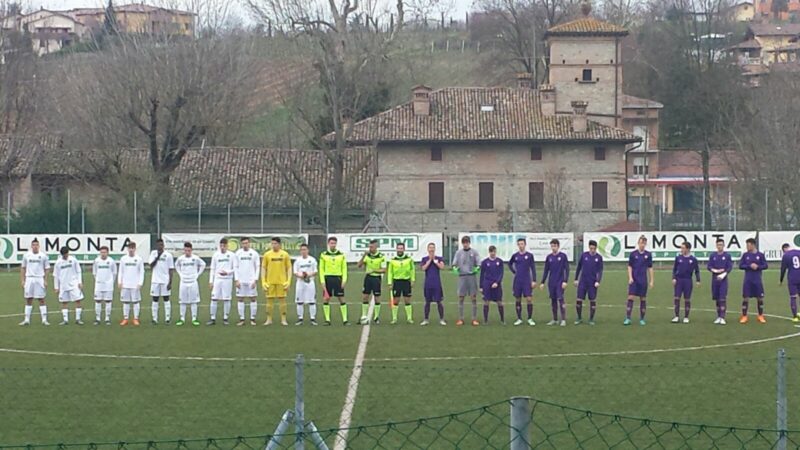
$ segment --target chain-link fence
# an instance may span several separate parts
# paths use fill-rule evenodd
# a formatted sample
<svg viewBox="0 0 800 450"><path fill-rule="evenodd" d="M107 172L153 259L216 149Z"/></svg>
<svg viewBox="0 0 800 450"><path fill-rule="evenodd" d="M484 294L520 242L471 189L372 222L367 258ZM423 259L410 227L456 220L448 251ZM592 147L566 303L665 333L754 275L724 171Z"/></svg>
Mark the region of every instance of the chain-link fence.
<svg viewBox="0 0 800 450"><path fill-rule="evenodd" d="M550 365L531 360L488 358L446 360L431 358L370 359L358 368L356 377L352 361L332 359L245 361L165 365L35 367L0 369L0 444L23 444L16 447L151 448L303 448L389 448L800 448L800 431L800 418L791 399L800 389L800 361L785 357L782 349L776 358L757 360L706 361L668 360L649 363L619 361L614 365L589 356L579 363Z"/></svg>

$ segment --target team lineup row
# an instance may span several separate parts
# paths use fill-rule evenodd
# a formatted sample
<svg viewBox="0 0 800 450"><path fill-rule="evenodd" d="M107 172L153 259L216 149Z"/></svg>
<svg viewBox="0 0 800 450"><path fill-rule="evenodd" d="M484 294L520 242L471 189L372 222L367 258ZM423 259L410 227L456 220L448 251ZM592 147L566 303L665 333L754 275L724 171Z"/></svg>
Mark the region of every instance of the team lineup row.
<svg viewBox="0 0 800 450"><path fill-rule="evenodd" d="M286 297L294 277L298 325L303 325L307 305L311 325L316 325L316 276L322 284L324 324L331 325L331 297L337 299L343 324L348 325L348 306L344 299L348 273L346 256L337 249L337 238L329 237L327 250L321 253L318 261L309 254L308 246L303 244L294 263L277 237L272 239L272 249L261 255L250 247L249 238L240 239L241 249L229 252L227 239L222 239L210 262L209 281L211 296L209 325L216 325L219 302L223 308L223 324L229 324L234 290L237 300L239 327L247 324L246 305L250 305L249 324L256 325L258 281L265 293L267 313L266 325L272 325L274 303L278 302L281 325L288 325ZM488 325L491 302L496 304L501 324L505 324L502 283L506 266L513 275L512 287L516 313L515 325L533 325L533 289L547 289L551 304L552 319L547 325L567 326L565 295L570 275L570 264L557 239L550 241L551 253L545 257L543 278L538 284L534 254L527 251L525 238L517 241L518 249L506 263L498 257L494 245L488 248L489 256L481 261L478 252L472 248L469 237L464 237L450 264L458 278L458 326L465 324L464 304L467 297L472 299L472 325L479 326L477 299L479 292L483 299L483 323ZM411 299L418 265L425 274L423 294L425 300L423 325L428 325L432 303L437 305L440 325L445 325L441 271L447 269L434 244L428 244L427 255L417 263L406 253L404 243L397 244L395 257L388 258L378 251L378 241L373 241L357 265L365 270L360 324L380 323L382 285L385 276L390 293L391 324L397 324L401 299L407 322L414 323ZM171 321L171 293L174 273L179 276L179 326L188 323L187 312L191 314L191 324L198 327L199 279L207 264L194 253L190 241L184 244L183 254L177 258L165 250L163 241L159 239L147 262L152 272L150 289L153 324L159 323L160 300L164 305L165 324ZM115 285L119 290L123 311L122 325L139 326L141 295L145 272L145 260L136 253L136 243L131 243L118 263L109 256L108 248L101 247L99 257L91 264L94 281L95 324L110 324ZM50 261L35 239L21 261L21 280L25 301L23 326L30 325L34 301L38 300L43 324L48 325L45 299ZM83 280L81 266L65 246L53 266L53 286L61 304L62 326L69 323L69 304L75 304L75 323L82 325ZM653 258L647 247L647 239L642 236L628 260L628 293L624 325L630 325L635 299L639 299L639 324L646 325L647 290L654 286ZM589 300L589 324L594 326L597 293L603 278L603 260L594 241L589 241L588 250L578 258L574 280L577 289L575 325L583 323L583 301ZM673 323L689 323L693 287L701 281L699 262L691 253L691 245L685 241L673 264L674 308ZM749 300L757 299L758 322L765 323L762 273L769 265L753 239L747 239L747 250L739 260L739 269L744 271L741 324L748 323ZM726 325L728 275L733 269L733 258L724 249L724 240L716 241L717 251L708 258L707 269L711 274L711 293L718 309L715 324ZM792 321L799 322L797 299L800 288L800 251L784 244L780 280L782 284L787 273ZM523 321L523 299L527 307L527 322ZM684 314L681 320L681 299Z"/></svg>

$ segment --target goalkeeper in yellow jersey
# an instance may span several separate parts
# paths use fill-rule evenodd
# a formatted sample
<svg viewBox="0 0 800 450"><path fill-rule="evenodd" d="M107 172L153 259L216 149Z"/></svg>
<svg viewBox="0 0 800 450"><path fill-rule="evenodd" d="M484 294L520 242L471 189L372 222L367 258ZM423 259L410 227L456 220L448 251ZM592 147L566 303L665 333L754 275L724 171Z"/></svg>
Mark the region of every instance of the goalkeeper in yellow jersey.
<svg viewBox="0 0 800 450"><path fill-rule="evenodd" d="M264 325L271 325L274 306L274 301L278 299L281 318L281 325L287 326L287 306L286 299L292 276L292 262L289 254L281 248L281 239L278 237L273 237L271 241L272 249L263 254L261 268L261 283L266 296L267 319Z"/></svg>
<svg viewBox="0 0 800 450"><path fill-rule="evenodd" d="M345 255L337 249L338 238L334 237L329 237L328 242L328 250L321 253L319 260L319 274L321 283L323 287L323 311L325 319L324 325L331 326L331 312L329 302L331 297L337 297L340 303L340 310L344 326L349 325L348 318L348 307L344 299L347 280L347 264Z"/></svg>
<svg viewBox="0 0 800 450"><path fill-rule="evenodd" d="M405 254L405 244L399 242L396 247L396 256L388 262L387 277L388 284L392 293L392 298L390 302L390 307L392 314L392 320L391 324L396 324L398 319L399 304L394 304L399 301L399 297L403 297L407 322L413 324L411 297L412 297L412 286L415 280L415 264L412 258Z"/></svg>

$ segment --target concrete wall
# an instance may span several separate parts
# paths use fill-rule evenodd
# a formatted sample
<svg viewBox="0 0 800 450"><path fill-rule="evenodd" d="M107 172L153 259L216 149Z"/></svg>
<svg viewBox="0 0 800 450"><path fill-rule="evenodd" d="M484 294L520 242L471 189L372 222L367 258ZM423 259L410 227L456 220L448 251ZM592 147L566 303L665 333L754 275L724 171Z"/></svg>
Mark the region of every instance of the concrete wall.
<svg viewBox="0 0 800 450"><path fill-rule="evenodd" d="M573 37L551 37L548 41L550 53L549 84L556 86L556 108L558 113L570 113L572 109L570 103L575 100L589 101L588 112L591 119L610 126L620 126L613 116L621 116L622 98L622 87L621 47L613 37L593 37L589 38ZM583 69L591 69L594 82L582 82Z"/></svg>
<svg viewBox="0 0 800 450"><path fill-rule="evenodd" d="M623 145L606 146L606 161L594 161L594 144L554 145L542 145L542 161L531 161L530 146L513 144L456 144L443 146L443 161L430 161L430 145L382 146L378 148L378 178L376 182L376 204L387 204L389 215L388 221L391 228L398 231L427 231L500 230L499 221L512 221L509 212L513 212L516 230L536 231L540 229L536 216L542 212L529 209L528 182L544 181L547 173L564 169L569 192L575 211L568 231L580 231L597 229L624 220L625 192ZM608 181L608 210L592 211L592 181ZM428 182L444 182L445 210L428 210ZM494 182L494 210L480 210L478 206L479 182ZM545 184L545 197L549 188Z"/></svg>

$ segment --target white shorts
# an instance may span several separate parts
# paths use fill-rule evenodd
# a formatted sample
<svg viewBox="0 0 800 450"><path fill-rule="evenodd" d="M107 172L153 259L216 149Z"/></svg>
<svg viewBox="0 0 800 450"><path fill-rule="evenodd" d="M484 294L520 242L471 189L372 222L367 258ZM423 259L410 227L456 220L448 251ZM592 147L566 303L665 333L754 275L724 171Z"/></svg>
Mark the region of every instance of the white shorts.
<svg viewBox="0 0 800 450"><path fill-rule="evenodd" d="M46 296L46 291L43 278L26 278L24 289L24 299L44 299Z"/></svg>
<svg viewBox="0 0 800 450"><path fill-rule="evenodd" d="M233 284L233 280L230 278L218 278L214 280L211 298L214 300L231 300L232 296Z"/></svg>
<svg viewBox="0 0 800 450"><path fill-rule="evenodd" d="M316 304L316 287L314 282L310 282L298 281L295 286L296 303L301 304Z"/></svg>
<svg viewBox="0 0 800 450"><path fill-rule="evenodd" d="M126 303L136 303L141 302L141 293L139 289L131 288L122 288L120 294L120 298L121 302Z"/></svg>
<svg viewBox="0 0 800 450"><path fill-rule="evenodd" d="M171 295L171 286L167 284L161 283L151 283L150 293L151 297L167 297Z"/></svg>
<svg viewBox="0 0 800 450"><path fill-rule="evenodd" d="M179 304L193 304L200 303L199 286L197 282L192 283L181 283L179 289Z"/></svg>
<svg viewBox="0 0 800 450"><path fill-rule="evenodd" d="M74 302L78 301L83 300L84 296L80 289L74 288L76 289L64 290L60 290L58 297L60 303Z"/></svg>
<svg viewBox="0 0 800 450"><path fill-rule="evenodd" d="M258 296L258 290L257 292L256 282L249 283L245 282L240 282L240 287L236 288L236 296L240 298L253 298Z"/></svg>
<svg viewBox="0 0 800 450"><path fill-rule="evenodd" d="M97 301L102 301L109 302L113 300L113 291L95 291L94 294L94 300Z"/></svg>

